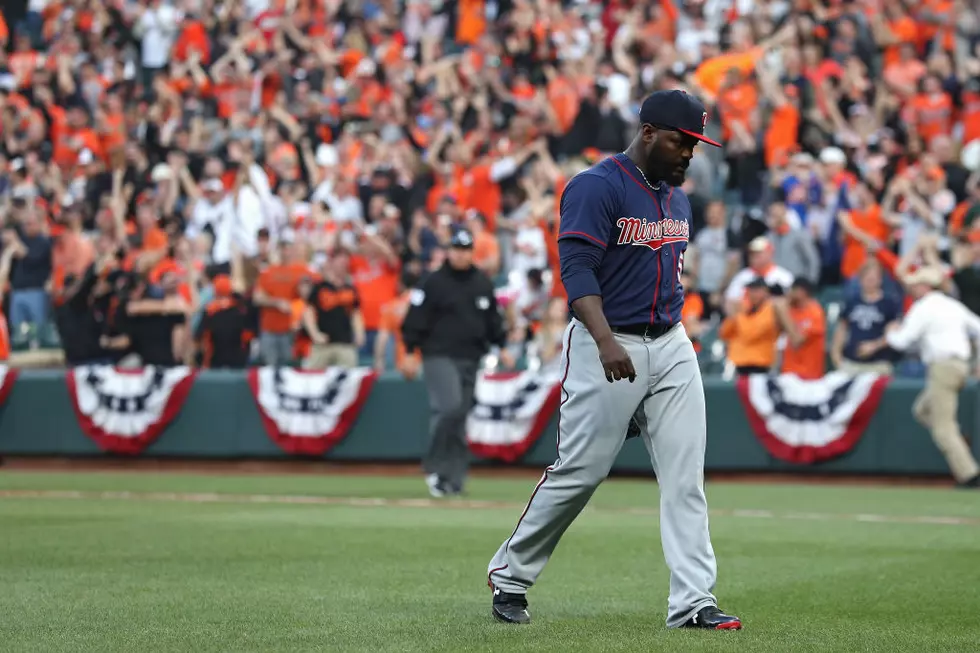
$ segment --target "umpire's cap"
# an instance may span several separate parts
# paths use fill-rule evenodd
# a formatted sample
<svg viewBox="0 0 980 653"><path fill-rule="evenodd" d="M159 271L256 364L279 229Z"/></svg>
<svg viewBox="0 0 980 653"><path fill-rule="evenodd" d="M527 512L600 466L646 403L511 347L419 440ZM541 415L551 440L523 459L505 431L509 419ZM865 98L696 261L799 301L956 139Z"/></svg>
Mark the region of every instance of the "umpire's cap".
<svg viewBox="0 0 980 653"><path fill-rule="evenodd" d="M680 90L663 90L655 92L646 98L641 107L639 115L641 124L649 124L655 127L678 131L711 145L721 147L720 143L704 136L703 132L708 119L708 115L704 106L700 100L692 95Z"/></svg>
<svg viewBox="0 0 980 653"><path fill-rule="evenodd" d="M472 249L474 245L474 240L472 234L466 229L460 228L455 231L451 237L450 246L453 248L468 249Z"/></svg>

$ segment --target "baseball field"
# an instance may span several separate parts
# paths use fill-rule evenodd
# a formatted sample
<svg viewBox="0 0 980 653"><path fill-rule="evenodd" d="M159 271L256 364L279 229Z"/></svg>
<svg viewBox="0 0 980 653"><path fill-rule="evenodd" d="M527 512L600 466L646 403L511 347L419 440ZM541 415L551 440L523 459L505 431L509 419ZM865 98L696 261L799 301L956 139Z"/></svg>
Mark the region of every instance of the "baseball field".
<svg viewBox="0 0 980 653"><path fill-rule="evenodd" d="M980 650L980 494L942 488L708 482L712 535L720 566L718 596L722 607L744 618L742 632L668 631L664 625L668 576L659 545L655 482L613 479L601 487L591 505L569 531L529 598L534 622L525 628L497 624L490 618L486 568L489 557L511 531L537 478L530 476L474 479L467 499L430 501L418 476L206 474L201 473L26 471L0 469L0 651L238 651L572 651L973 652Z"/></svg>

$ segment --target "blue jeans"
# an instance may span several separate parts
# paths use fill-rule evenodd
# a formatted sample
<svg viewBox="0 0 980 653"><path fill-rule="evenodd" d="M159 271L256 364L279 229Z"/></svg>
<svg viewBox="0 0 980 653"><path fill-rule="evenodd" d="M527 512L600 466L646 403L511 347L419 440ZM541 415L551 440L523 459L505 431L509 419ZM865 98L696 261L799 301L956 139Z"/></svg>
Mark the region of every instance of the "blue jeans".
<svg viewBox="0 0 980 653"><path fill-rule="evenodd" d="M261 332L259 337L260 347L260 353L262 360L265 365L280 367L285 366L289 366L292 361L293 353L294 335L291 333L280 334L267 332Z"/></svg>
<svg viewBox="0 0 980 653"><path fill-rule="evenodd" d="M49 299L47 293L42 289L13 290L10 299L10 322L11 332L18 332L23 324L32 324L36 326L40 326L46 323L48 318Z"/></svg>

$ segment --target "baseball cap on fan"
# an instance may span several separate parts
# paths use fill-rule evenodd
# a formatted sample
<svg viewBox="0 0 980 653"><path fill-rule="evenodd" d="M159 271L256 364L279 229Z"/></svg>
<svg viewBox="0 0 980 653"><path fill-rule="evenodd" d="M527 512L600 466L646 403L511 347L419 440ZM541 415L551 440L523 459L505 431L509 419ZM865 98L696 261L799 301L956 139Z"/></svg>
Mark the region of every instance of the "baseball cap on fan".
<svg viewBox="0 0 980 653"><path fill-rule="evenodd" d="M708 115L702 102L694 96L679 90L662 90L653 93L645 99L640 110L639 117L641 124L648 124L661 128L674 130L693 137L712 146L721 147L721 143L704 136L704 129L707 123Z"/></svg>

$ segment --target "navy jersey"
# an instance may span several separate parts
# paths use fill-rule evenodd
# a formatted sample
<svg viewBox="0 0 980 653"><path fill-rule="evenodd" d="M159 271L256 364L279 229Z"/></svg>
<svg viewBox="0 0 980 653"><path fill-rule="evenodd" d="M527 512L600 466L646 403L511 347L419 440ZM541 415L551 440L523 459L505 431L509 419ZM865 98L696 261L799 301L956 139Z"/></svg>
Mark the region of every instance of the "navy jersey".
<svg viewBox="0 0 980 653"><path fill-rule="evenodd" d="M887 295L876 301L866 301L859 296L847 302L841 314L841 319L847 323L848 329L847 338L842 353L845 358L852 361L869 362L893 360L895 356L894 352L888 348L882 349L864 360L857 355L858 344L880 338L884 335L886 324L901 318L902 307L899 301Z"/></svg>
<svg viewBox="0 0 980 653"><path fill-rule="evenodd" d="M690 234L691 214L690 204L683 190L662 183L658 189L651 187L631 159L622 153L608 158L575 176L567 185L561 198L559 240L572 238L586 241L605 249L596 275L602 295L604 312L608 323L613 326L644 324L673 324L680 321L684 295L680 277Z"/></svg>

